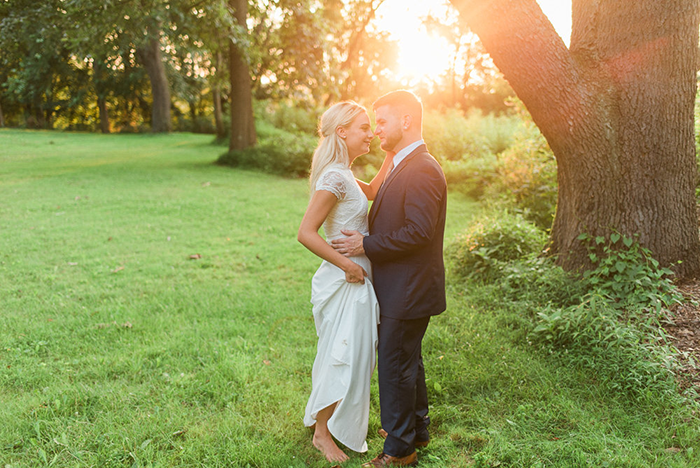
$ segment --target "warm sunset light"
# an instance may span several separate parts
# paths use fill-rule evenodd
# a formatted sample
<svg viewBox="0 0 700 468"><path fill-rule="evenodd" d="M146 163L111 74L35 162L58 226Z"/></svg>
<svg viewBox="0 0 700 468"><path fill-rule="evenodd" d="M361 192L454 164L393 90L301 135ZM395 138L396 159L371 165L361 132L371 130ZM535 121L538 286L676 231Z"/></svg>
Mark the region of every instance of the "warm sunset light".
<svg viewBox="0 0 700 468"><path fill-rule="evenodd" d="M446 39L428 30L422 21L429 14L443 21L452 7L448 1L437 0L433 1L417 0L386 0L377 12L377 29L388 31L393 39L398 40L400 49L398 60L399 68L398 77L408 86L424 81L433 81L450 69L454 56L454 50ZM541 7L567 45L569 41L571 26L571 2L560 0L537 0Z"/></svg>

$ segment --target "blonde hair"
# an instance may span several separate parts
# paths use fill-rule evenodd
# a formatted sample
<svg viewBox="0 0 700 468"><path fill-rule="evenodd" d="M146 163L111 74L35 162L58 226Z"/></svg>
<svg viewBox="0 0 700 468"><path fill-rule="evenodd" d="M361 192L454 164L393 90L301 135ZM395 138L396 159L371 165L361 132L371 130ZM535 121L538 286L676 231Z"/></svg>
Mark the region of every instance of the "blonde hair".
<svg viewBox="0 0 700 468"><path fill-rule="evenodd" d="M345 141L335 132L338 127L348 127L360 113L367 111L364 107L352 101L343 101L332 106L321 116L319 127L319 131L320 141L313 155L310 176L310 192L312 196L316 189L316 184L320 176L330 165L335 164L349 165L349 159L348 150Z"/></svg>

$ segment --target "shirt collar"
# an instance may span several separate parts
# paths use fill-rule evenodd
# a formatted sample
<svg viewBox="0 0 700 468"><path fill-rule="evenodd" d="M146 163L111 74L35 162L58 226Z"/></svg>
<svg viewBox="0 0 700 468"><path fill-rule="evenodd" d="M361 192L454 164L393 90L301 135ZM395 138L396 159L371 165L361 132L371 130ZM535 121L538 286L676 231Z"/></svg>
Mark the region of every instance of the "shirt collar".
<svg viewBox="0 0 700 468"><path fill-rule="evenodd" d="M422 139L408 145L399 151L393 158L394 168L398 166L408 155L421 145L425 143Z"/></svg>

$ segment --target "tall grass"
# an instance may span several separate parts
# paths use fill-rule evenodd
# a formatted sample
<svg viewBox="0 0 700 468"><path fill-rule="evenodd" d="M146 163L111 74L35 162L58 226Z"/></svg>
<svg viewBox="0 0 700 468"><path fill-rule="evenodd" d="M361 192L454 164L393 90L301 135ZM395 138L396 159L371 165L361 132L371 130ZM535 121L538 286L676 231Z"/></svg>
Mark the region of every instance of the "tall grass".
<svg viewBox="0 0 700 468"><path fill-rule="evenodd" d="M309 301L310 279L320 261L296 243L296 230L307 202L306 182L213 165L222 148L210 145L208 136L93 135L1 130L0 141L0 467L55 466L320 467L329 466L310 443L310 432L301 425L316 342ZM697 465L698 424L690 408L660 405L640 407L623 395L609 394L590 371L568 368L526 340L523 318L517 306L487 288L456 281L449 286L448 311L432 321L423 347L430 391L433 443L419 454L421 467L580 466L680 467ZM448 206L448 238L461 231L478 211L473 201L453 193ZM374 381L368 455L352 455L347 467L356 467L380 451L378 399Z"/></svg>

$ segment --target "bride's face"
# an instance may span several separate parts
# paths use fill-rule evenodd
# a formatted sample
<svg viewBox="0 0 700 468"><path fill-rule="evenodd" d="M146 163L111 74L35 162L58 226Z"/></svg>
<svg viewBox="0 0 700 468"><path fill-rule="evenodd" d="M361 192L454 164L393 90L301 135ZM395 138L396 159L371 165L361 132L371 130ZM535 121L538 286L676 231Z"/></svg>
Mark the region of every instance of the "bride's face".
<svg viewBox="0 0 700 468"><path fill-rule="evenodd" d="M369 153L370 144L374 136L374 134L371 128L369 117L366 112L363 112L357 116L346 129L346 136L345 141L347 146L350 163L358 156Z"/></svg>

